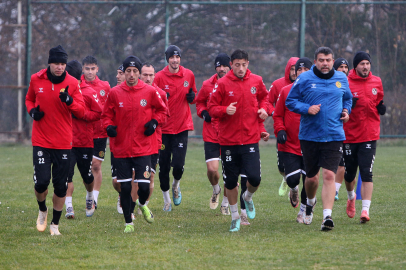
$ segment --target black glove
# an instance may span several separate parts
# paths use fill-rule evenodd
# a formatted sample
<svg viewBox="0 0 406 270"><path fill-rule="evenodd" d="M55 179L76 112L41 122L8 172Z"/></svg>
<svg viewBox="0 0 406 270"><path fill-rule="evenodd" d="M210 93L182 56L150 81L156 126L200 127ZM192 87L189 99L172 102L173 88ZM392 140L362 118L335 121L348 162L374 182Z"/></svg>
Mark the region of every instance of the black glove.
<svg viewBox="0 0 406 270"><path fill-rule="evenodd" d="M168 100L170 96L169 92L166 92L166 94L167 100Z"/></svg>
<svg viewBox="0 0 406 270"><path fill-rule="evenodd" d="M152 135L155 131L155 130L158 125L158 124L157 120L153 119L151 120L144 125L144 127L147 129L144 131L144 135L148 136Z"/></svg>
<svg viewBox="0 0 406 270"><path fill-rule="evenodd" d="M30 115L35 121L39 121L44 115L44 112L40 112L40 105L39 105L35 108L31 109L29 115L30 113Z"/></svg>
<svg viewBox="0 0 406 270"><path fill-rule="evenodd" d="M277 135L277 143L280 144L285 144L285 143L287 139L287 135L285 131L284 130L280 130Z"/></svg>
<svg viewBox="0 0 406 270"><path fill-rule="evenodd" d="M201 114L204 120L205 121L209 123L211 122L211 117L207 111L205 109Z"/></svg>
<svg viewBox="0 0 406 270"><path fill-rule="evenodd" d="M352 104L351 109L353 109L356 105L356 104L359 99L360 98L353 97L352 100Z"/></svg>
<svg viewBox="0 0 406 270"><path fill-rule="evenodd" d="M59 97L61 101L61 102L66 103L66 105L70 106L72 104L73 100L73 98L69 95L68 91L69 85L68 85L63 92L60 92Z"/></svg>
<svg viewBox="0 0 406 270"><path fill-rule="evenodd" d="M380 101L380 102L376 107L378 111L378 112L380 115L384 115L386 112L386 107L383 103L383 100Z"/></svg>
<svg viewBox="0 0 406 270"><path fill-rule="evenodd" d="M191 89L190 87L189 92L190 93L186 94L186 98L189 103L192 103L195 97L195 92L194 94L192 87Z"/></svg>
<svg viewBox="0 0 406 270"><path fill-rule="evenodd" d="M117 132L116 130L117 126L110 125L106 128L107 134L110 137L115 137L117 136Z"/></svg>

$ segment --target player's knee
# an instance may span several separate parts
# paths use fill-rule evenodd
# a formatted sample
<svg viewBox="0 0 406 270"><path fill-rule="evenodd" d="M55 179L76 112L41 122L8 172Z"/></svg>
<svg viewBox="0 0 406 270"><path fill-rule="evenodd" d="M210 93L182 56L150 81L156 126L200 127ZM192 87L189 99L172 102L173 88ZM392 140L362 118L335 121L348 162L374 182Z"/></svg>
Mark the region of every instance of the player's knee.
<svg viewBox="0 0 406 270"><path fill-rule="evenodd" d="M231 190L235 188L236 186L237 188L237 183L239 182L235 181L227 181L225 184L226 189Z"/></svg>
<svg viewBox="0 0 406 270"><path fill-rule="evenodd" d="M62 198L66 196L67 188L67 184L65 183L61 183L59 184L54 186L54 193L57 197Z"/></svg>
<svg viewBox="0 0 406 270"><path fill-rule="evenodd" d="M173 176L176 180L180 180L183 174L184 169L182 165L182 167L177 166L173 168Z"/></svg>
<svg viewBox="0 0 406 270"><path fill-rule="evenodd" d="M288 175L286 179L287 184L290 188L294 188L300 183L300 179L301 173L296 173L292 175Z"/></svg>
<svg viewBox="0 0 406 270"><path fill-rule="evenodd" d="M138 190L139 193L142 192L144 193L147 192L149 193L150 185L150 183L140 182L138 182L138 188L139 192Z"/></svg>
<svg viewBox="0 0 406 270"><path fill-rule="evenodd" d="M356 172L352 172L346 171L344 175L344 177L345 181L349 183L353 182L356 176Z"/></svg>
<svg viewBox="0 0 406 270"><path fill-rule="evenodd" d="M365 169L367 170L360 170L360 174L361 176L362 182L373 182L372 178L372 174L369 170L369 168Z"/></svg>

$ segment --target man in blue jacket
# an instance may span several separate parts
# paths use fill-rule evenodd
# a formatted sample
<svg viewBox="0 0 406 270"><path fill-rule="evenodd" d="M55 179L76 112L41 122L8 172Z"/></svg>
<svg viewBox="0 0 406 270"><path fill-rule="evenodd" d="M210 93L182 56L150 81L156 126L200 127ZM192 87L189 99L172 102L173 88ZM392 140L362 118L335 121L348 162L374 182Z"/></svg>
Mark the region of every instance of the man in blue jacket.
<svg viewBox="0 0 406 270"><path fill-rule="evenodd" d="M307 196L306 214L303 222L308 225L311 224L313 215L313 208L316 203L316 194L319 183L319 170L323 167L323 185L322 189L323 219L321 230L331 230L335 226L331 217L335 194L335 177L342 154L342 148L345 136L342 124L348 121L352 103L352 96L347 79L344 73L335 71L333 67L334 61L333 51L327 47L321 47L316 50L314 64L309 72L305 72L298 77L291 90L286 100L286 105L289 110L301 114L299 137L302 151L307 178L305 184Z"/></svg>

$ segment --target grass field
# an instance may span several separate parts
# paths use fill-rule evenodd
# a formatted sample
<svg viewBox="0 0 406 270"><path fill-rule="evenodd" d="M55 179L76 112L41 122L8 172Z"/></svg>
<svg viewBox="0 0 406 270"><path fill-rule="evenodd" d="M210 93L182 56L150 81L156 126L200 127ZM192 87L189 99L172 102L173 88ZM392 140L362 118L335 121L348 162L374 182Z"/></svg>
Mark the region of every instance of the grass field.
<svg viewBox="0 0 406 270"><path fill-rule="evenodd" d="M162 212L163 200L157 179L154 195L149 205L155 216L155 223L148 225L140 215L135 219L136 233L124 234L124 218L116 212L117 195L111 184L110 164L109 155L103 164L103 183L96 212L92 218L85 217L85 190L76 170L74 179L75 189L73 200L76 219L66 220L63 213L59 227L63 236L51 238L48 227L44 233L37 232L35 225L38 211L33 189L32 146L1 146L0 179L0 269L393 269L406 268L406 238L405 233L406 215L404 203L406 192L406 147L378 145L374 169L374 192L370 212L371 221L364 225L359 224L361 201L356 202L357 213L355 218L349 219L346 214L346 194L344 186L340 190L340 200L334 204L333 217L336 227L331 232L321 232L322 210L320 188L317 196L320 202L316 207L312 225L296 224L297 209L291 207L287 197L278 197L278 190L281 178L277 171L274 141L261 145L262 183L254 198L257 215L250 226L243 226L238 233L228 233L231 216L222 216L219 209L211 210L208 205L212 189L207 179L202 142L189 143L184 176L181 182L183 201L169 213ZM51 196L47 196L47 206L52 208ZM48 223L52 218L50 213Z"/></svg>

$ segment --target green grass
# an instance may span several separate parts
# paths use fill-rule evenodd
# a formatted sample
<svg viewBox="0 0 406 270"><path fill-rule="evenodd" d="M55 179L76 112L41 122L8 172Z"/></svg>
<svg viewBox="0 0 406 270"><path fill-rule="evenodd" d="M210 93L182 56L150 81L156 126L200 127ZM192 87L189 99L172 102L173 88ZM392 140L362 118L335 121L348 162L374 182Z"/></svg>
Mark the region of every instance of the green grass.
<svg viewBox="0 0 406 270"><path fill-rule="evenodd" d="M111 184L109 154L103 165L103 182L99 200L99 208L92 218L85 218L85 191L77 171L74 178L75 188L73 199L76 216L74 220L66 220L63 215L60 224L61 237L51 237L48 229L42 233L37 231L35 225L38 209L33 190L32 146L0 146L2 161L0 165L0 215L2 222L0 228L0 269L272 269L393 269L406 268L405 252L406 248L405 226L406 220L404 201L406 190L404 179L406 174L405 157L406 147L378 146L374 170L374 191L370 213L371 221L363 225L359 224L361 201L356 202L357 212L355 219L349 219L345 213L346 203L345 187L341 187L340 200L334 204L333 215L336 228L330 232L321 232L322 210L321 203L316 206L313 222L310 226L295 223L298 209L292 209L287 197L278 197L278 188L282 178L277 171L275 147L273 142L261 145L262 183L254 198L257 214L250 226L243 226L238 233L228 233L231 217L220 215L219 209L209 210L209 199L213 191L206 176L203 147L201 142L191 142L188 149L185 171L181 183L183 201L169 213L162 212L163 201L158 178L152 200L149 205L155 216L155 224L147 224L140 215L135 219L136 233L124 234L124 218L116 212L117 195ZM47 196L47 206L52 207L51 196ZM317 197L321 200L320 187Z"/></svg>

